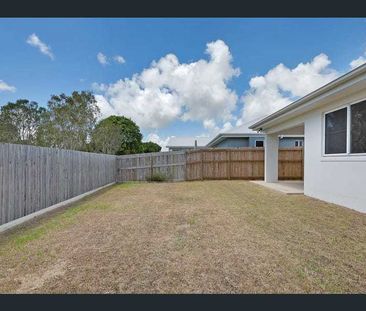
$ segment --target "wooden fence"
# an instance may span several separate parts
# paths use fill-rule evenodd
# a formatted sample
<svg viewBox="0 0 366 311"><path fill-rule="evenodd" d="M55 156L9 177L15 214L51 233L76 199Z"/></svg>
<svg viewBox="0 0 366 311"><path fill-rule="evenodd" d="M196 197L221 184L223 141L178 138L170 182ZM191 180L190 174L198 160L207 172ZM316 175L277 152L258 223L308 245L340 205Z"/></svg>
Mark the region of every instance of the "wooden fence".
<svg viewBox="0 0 366 311"><path fill-rule="evenodd" d="M117 181L121 182L130 181L145 181L156 173L164 174L170 181L221 179L264 179L264 148L222 149L201 149L197 150L116 156L40 147L0 143L0 225L35 212L107 184ZM281 148L279 152L279 179L303 179L303 148Z"/></svg>
<svg viewBox="0 0 366 311"><path fill-rule="evenodd" d="M122 182L127 181L145 181L155 173L162 173L170 180L174 181L193 180L226 179L236 179L259 180L264 179L264 148L236 148L226 149L218 148L216 149L199 149L186 151L166 152L120 156L117 160L118 176L118 181ZM303 179L303 152L302 148L281 148L279 151L279 179Z"/></svg>
<svg viewBox="0 0 366 311"><path fill-rule="evenodd" d="M116 181L116 156L97 154L82 152L22 145L6 144L0 143L0 225L45 208L91 190Z"/></svg>
<svg viewBox="0 0 366 311"><path fill-rule="evenodd" d="M280 148L278 157L279 159L278 168L279 180L302 180L304 176L304 160L303 148Z"/></svg>
<svg viewBox="0 0 366 311"><path fill-rule="evenodd" d="M185 176L186 156L184 151L176 151L174 152L162 152L143 154L139 154L119 156L117 159L118 177L118 182L131 181L145 181L156 173L164 174L168 180L175 181L181 181L185 180Z"/></svg>
<svg viewBox="0 0 366 311"><path fill-rule="evenodd" d="M186 179L189 180L226 179L264 179L264 149L262 148L223 149L202 149L187 151L187 156Z"/></svg>

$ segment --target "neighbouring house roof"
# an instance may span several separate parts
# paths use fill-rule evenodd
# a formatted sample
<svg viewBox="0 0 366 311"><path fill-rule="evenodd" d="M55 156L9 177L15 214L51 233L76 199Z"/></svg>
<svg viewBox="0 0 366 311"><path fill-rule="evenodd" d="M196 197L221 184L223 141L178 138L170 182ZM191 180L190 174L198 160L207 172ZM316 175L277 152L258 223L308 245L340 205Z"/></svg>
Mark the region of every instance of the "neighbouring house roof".
<svg viewBox="0 0 366 311"><path fill-rule="evenodd" d="M204 147L210 141L210 137L171 137L168 142L167 144L167 148L178 148L176 147L185 148L193 148L195 145L195 140L197 140L197 146L200 147Z"/></svg>
<svg viewBox="0 0 366 311"><path fill-rule="evenodd" d="M257 130L261 130L261 129L275 124L281 122L286 119L298 116L305 112L315 109L319 105L321 100L332 94L335 94L344 90L361 82L365 83L366 79L366 64L363 64L336 79L321 87L283 108L256 122L250 126L250 129Z"/></svg>
<svg viewBox="0 0 366 311"><path fill-rule="evenodd" d="M248 128L249 123L247 123L240 126L234 128L230 130L220 133L207 143L207 147L211 147L224 140L227 138L244 138L253 136L257 137L260 136L264 136Z"/></svg>

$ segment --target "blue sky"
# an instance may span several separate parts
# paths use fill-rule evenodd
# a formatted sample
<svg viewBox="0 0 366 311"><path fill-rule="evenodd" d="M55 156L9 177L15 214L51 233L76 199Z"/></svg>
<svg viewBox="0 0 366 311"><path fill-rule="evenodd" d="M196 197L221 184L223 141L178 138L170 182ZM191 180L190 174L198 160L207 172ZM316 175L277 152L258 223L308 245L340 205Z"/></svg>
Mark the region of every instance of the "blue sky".
<svg viewBox="0 0 366 311"><path fill-rule="evenodd" d="M282 107L292 100L321 85L351 69L350 62L359 58L358 64L364 62L366 47L366 19L360 19L53 19L29 19L0 19L0 80L10 88L0 88L0 105L21 98L33 100L45 106L51 94L69 93L75 90L92 90L110 105L106 111L124 114L131 117L140 124L145 137L154 133L162 140L171 136L214 135L217 131L239 125L256 117ZM172 82L182 70L187 70L201 60L206 61L202 68L207 70L206 74L193 72ZM48 47L55 59L44 53L38 47L25 42L33 34ZM165 71L163 65L151 65L152 61L163 58L172 53L178 61L169 59L174 69ZM212 47L212 53L225 53L218 66L210 53L206 51L209 42L217 42ZM141 75L143 69L158 69L159 77L146 80ZM108 64L102 65L97 58L98 52L106 56ZM118 54L126 61L122 65L112 59ZM265 75L281 63L285 65L269 75ZM198 82L182 86L188 78ZM296 84L287 87L285 82L297 80ZM121 79L127 79L128 83L116 83ZM148 119L147 110L151 115L151 125ZM253 77L262 77L253 81L249 84ZM297 67L301 63L309 67ZM138 79L133 80L134 73Z"/></svg>

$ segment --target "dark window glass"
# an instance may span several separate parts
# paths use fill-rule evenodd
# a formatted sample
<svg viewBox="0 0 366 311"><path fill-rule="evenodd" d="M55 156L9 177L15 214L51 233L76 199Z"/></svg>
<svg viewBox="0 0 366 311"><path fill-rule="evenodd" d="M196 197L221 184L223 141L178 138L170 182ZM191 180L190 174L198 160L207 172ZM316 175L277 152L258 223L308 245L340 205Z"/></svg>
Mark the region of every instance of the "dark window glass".
<svg viewBox="0 0 366 311"><path fill-rule="evenodd" d="M360 103L352 105L351 108L351 153L366 153L366 101Z"/></svg>
<svg viewBox="0 0 366 311"><path fill-rule="evenodd" d="M264 142L262 141L256 141L256 147L263 147L264 146Z"/></svg>
<svg viewBox="0 0 366 311"><path fill-rule="evenodd" d="M325 154L333 154L346 153L347 149L347 108L345 108L329 113L325 114Z"/></svg>

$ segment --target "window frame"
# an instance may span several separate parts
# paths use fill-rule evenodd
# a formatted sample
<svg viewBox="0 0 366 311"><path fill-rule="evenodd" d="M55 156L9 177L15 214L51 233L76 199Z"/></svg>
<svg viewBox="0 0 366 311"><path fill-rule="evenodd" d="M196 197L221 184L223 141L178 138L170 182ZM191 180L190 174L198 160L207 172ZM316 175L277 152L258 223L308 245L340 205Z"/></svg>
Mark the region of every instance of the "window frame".
<svg viewBox="0 0 366 311"><path fill-rule="evenodd" d="M295 147L298 148L302 148L303 146L303 140L295 140ZM296 146L296 143L298 143L298 146Z"/></svg>
<svg viewBox="0 0 366 311"><path fill-rule="evenodd" d="M255 148L264 148L264 140L255 140ZM258 145L257 147L257 142L262 142L263 144L263 146L259 147Z"/></svg>
<svg viewBox="0 0 366 311"><path fill-rule="evenodd" d="M358 100L338 107L324 112L322 118L322 129L323 133L322 134L322 156L325 157L355 157L366 156L366 153L351 153L351 106L364 102L365 102L366 105L366 98L360 100ZM326 135L325 137L326 129L326 115L333 112L344 109L345 108L347 108L347 112L346 121L347 122L346 129L346 153L339 153L327 154L325 151L325 143Z"/></svg>

